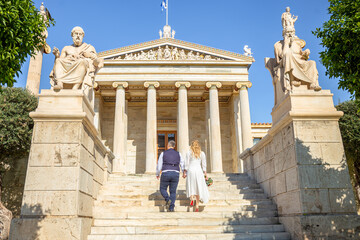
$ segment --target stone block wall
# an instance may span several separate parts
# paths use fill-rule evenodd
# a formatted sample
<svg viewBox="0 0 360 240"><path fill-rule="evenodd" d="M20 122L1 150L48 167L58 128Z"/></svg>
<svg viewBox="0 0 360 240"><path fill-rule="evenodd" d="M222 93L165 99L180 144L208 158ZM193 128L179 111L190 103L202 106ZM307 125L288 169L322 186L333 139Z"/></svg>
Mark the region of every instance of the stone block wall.
<svg viewBox="0 0 360 240"><path fill-rule="evenodd" d="M142 106L134 106L130 105L128 108L128 137L126 165L131 164L135 165L135 173L145 173L146 147L146 107Z"/></svg>
<svg viewBox="0 0 360 240"><path fill-rule="evenodd" d="M11 228L11 239L15 240L38 239L86 239L92 223L92 210L93 202L97 197L100 188L105 182L110 171L113 156L111 152L101 141L91 120L92 114L89 115L92 111L89 103L80 91L69 90L64 92L43 91L40 96L38 109L30 115L34 120L34 126L31 149L28 164L20 219L14 219ZM61 104L63 99L67 101L74 100L73 109L66 111L66 105ZM50 108L45 108L42 104L42 100L55 105Z"/></svg>
<svg viewBox="0 0 360 240"><path fill-rule="evenodd" d="M115 113L115 107L114 103L104 103L101 110L102 110L100 114L100 125L102 137L103 140L106 140L106 145L110 147L111 150L113 150L114 125Z"/></svg>
<svg viewBox="0 0 360 240"><path fill-rule="evenodd" d="M228 103L221 103L220 106L220 121L221 139L222 153L223 171L226 173L233 173L233 162L238 160L233 159L233 155L232 148L233 148L231 136L231 132L236 130L232 129L231 120L231 115L229 109Z"/></svg>
<svg viewBox="0 0 360 240"><path fill-rule="evenodd" d="M291 234L293 239L354 239L360 236L360 219L356 213L356 206L345 157L339 128L337 120L341 115L337 110L325 112L319 116L319 112L309 113L297 113L295 108L290 113L283 116L269 131L268 135L257 144L244 152L240 156L245 162L245 171L261 185L267 195L277 204L280 221ZM346 219L351 222L341 222Z"/></svg>

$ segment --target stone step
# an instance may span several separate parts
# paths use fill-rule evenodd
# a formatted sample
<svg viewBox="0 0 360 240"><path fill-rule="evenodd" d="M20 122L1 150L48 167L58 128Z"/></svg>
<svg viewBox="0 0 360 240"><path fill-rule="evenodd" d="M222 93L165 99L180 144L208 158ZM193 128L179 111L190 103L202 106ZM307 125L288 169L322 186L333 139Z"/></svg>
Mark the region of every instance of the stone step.
<svg viewBox="0 0 360 240"><path fill-rule="evenodd" d="M249 176L245 173L207 173L208 178L209 177L216 178L214 177L221 178L231 178L229 179L236 178L249 178ZM155 176L155 173L151 174L126 174L126 175L119 173L113 173L109 175L109 177L120 178L125 178L123 177L132 178L151 178Z"/></svg>
<svg viewBox="0 0 360 240"><path fill-rule="evenodd" d="M201 218L201 220L198 218L191 218L167 218L161 219L157 218L137 219L95 219L93 225L98 227L103 226L111 227L130 226L178 226L195 226L204 225L205 222L207 226L229 225L245 225L252 224L257 225L280 224L277 217L250 218L243 217L241 218Z"/></svg>
<svg viewBox="0 0 360 240"><path fill-rule="evenodd" d="M259 211L248 211L245 210L241 211L232 211L210 212L121 212L109 214L103 213L105 214L100 214L94 217L94 219L149 219L147 218L156 219L173 219L177 218L196 219L196 218L200 219L207 218L207 219L212 218L252 218L273 217L277 217L276 211L265 210Z"/></svg>
<svg viewBox="0 0 360 240"><path fill-rule="evenodd" d="M145 182L152 182L154 183L159 181L156 177L155 175L150 175L146 177L122 176L110 176L108 180L111 181L126 181ZM213 176L207 176L210 177L215 182L223 182L227 181L230 183L242 181L248 181L250 182L255 181L250 178L251 177L245 176L225 177ZM180 182L187 182L185 181L187 180L180 176L179 179Z"/></svg>
<svg viewBox="0 0 360 240"><path fill-rule="evenodd" d="M93 213L94 217L110 217L112 218L118 216L119 213L128 213L132 212L151 213L167 212L166 208L162 206L154 206L138 207L126 206L122 207L118 206L97 206L93 208ZM277 212L271 204L269 208L264 207L252 206L209 206L203 207L205 206L199 206L199 211L202 212L240 212L244 211L251 212L256 212L256 214L260 216L259 214L263 213L267 216L276 216ZM182 206L176 205L174 210L177 212L191 212L195 211L195 207L186 206Z"/></svg>
<svg viewBox="0 0 360 240"><path fill-rule="evenodd" d="M108 181L104 187L113 187L117 189L121 190L129 188L159 188L161 182L157 181L142 181L144 182L136 181L124 181L114 180L112 181ZM260 188L260 186L254 181L239 181L231 183L227 181L218 181L213 183L213 185L209 186L209 189L214 188L228 188L239 189ZM179 181L178 186L178 188L181 188L186 189L186 182Z"/></svg>
<svg viewBox="0 0 360 240"><path fill-rule="evenodd" d="M145 195L160 194L160 192L159 188L142 188L144 189L138 188L122 190L116 190L109 188L103 188L101 189L100 190L99 195L127 195L131 194L136 195ZM247 196L245 195L257 194L259 195L264 193L262 189L247 189L243 190L239 189L232 189L210 188L212 189L208 189L210 196L216 195L217 196L226 195L224 194L230 195L228 194L242 195ZM177 188L177 194L180 195L186 195L186 190L181 188Z"/></svg>
<svg viewBox="0 0 360 240"><path fill-rule="evenodd" d="M284 232L284 226L279 224L261 225L240 225L218 226L208 226L204 221L204 225L198 226L141 226L136 226L106 227L97 227L95 226L91 228L91 234L141 234L181 234L185 232L188 233L207 234L211 233L215 234L222 233L252 233L275 232Z"/></svg>
<svg viewBox="0 0 360 240"><path fill-rule="evenodd" d="M270 232L271 233L232 233L210 234L185 234L187 233L179 234L156 234L150 235L146 234L126 235L90 235L87 240L135 240L133 239L140 240L246 240L290 240L290 234L285 232L278 232L274 233Z"/></svg>
<svg viewBox="0 0 360 240"><path fill-rule="evenodd" d="M99 195L99 199L101 199L101 197L108 196L119 196L119 198L138 199L158 200L163 199L162 195L158 191L150 193L144 192L136 192L130 191L116 192L104 191L100 190ZM264 193L251 193L243 194L228 192L214 192L210 191L209 193L210 195L210 199L222 200L229 200L242 199L246 200L257 199L266 199L266 197ZM181 191L177 191L177 195L176 199L188 199L185 193Z"/></svg>
<svg viewBox="0 0 360 240"><path fill-rule="evenodd" d="M106 194L105 193L97 197L99 198L96 200L99 201L110 200L114 201L119 200L130 200L149 201L164 200L164 198L160 195L162 194L148 195L115 195L110 193ZM210 194L210 200L227 201L237 200L246 202L250 203L257 202L267 202L272 203L270 199L265 198L265 195L261 198L249 199L251 198L241 198L239 194ZM185 200L189 201L189 198L184 194L177 194L176 200Z"/></svg>
<svg viewBox="0 0 360 240"><path fill-rule="evenodd" d="M199 211L213 212L220 211L230 211L245 210L249 211L266 210L276 211L276 206L272 205L235 205L227 206L207 205L205 206L199 205ZM162 212L165 210L164 206L124 206L118 205L112 206L104 204L105 205L95 205L94 210L99 212L100 214L102 210L105 214L106 211L111 212L128 212L132 211L143 212ZM179 205L179 203L175 203L175 210L181 212L189 212L195 207L187 205Z"/></svg>
<svg viewBox="0 0 360 240"><path fill-rule="evenodd" d="M156 200L152 201L132 199L118 199L116 200L99 200L94 203L95 207L99 206L100 207L124 207L134 206L141 207L162 206L165 204L164 200ZM238 200L211 200L206 204L199 203L199 206L204 206L208 207L215 206L219 207L230 206L252 206L255 208L260 209L264 208L276 210L276 205L272 204L272 202L266 199L263 201L253 202L245 200ZM187 198L186 200L177 200L175 204L182 206L190 206L190 202Z"/></svg>
<svg viewBox="0 0 360 240"><path fill-rule="evenodd" d="M232 191L249 192L254 191L263 192L263 190L256 184L251 184L233 185L225 184L226 183L219 185L220 184L215 184L207 188L210 190L208 191L217 190ZM145 189L159 189L160 185L160 184L155 185L147 184L144 185L140 184L136 185L135 183L129 183L125 184L119 183L108 183L102 187L103 190L116 191L130 190ZM187 189L185 184L183 185L178 185L178 190L183 190Z"/></svg>

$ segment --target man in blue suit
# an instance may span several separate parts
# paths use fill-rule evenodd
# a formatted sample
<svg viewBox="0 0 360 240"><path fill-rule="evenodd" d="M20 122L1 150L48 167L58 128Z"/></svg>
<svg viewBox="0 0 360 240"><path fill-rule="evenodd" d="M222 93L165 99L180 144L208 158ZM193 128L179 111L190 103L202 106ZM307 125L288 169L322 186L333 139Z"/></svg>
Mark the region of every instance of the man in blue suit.
<svg viewBox="0 0 360 240"><path fill-rule="evenodd" d="M168 149L160 154L157 165L156 172L156 176L158 180L160 177L160 172L162 172L160 182L160 190L161 194L164 198L166 203L166 207L169 207L169 212L174 212L176 196L176 192L179 180L180 166L185 176L186 176L185 163L180 153L175 150L175 141L171 140L168 144ZM168 187L169 187L170 197L167 191Z"/></svg>

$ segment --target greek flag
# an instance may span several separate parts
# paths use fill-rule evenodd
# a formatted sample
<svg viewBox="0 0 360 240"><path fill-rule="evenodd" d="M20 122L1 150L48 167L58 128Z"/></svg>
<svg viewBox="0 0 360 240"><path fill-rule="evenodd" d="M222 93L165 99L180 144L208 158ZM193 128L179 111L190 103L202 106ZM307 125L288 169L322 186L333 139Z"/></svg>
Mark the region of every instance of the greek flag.
<svg viewBox="0 0 360 240"><path fill-rule="evenodd" d="M162 10L167 9L167 4L166 6L165 0L163 0L161 4L161 10L164 11Z"/></svg>

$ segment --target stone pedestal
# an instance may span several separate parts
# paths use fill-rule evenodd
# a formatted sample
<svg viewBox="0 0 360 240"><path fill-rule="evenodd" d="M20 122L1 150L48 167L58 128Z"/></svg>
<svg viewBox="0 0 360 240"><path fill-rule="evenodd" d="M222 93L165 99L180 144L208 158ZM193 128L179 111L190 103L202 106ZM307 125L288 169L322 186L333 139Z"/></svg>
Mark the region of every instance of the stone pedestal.
<svg viewBox="0 0 360 240"><path fill-rule="evenodd" d="M345 157L341 136L337 120L344 114L335 109L330 91L324 90L319 92L297 89L297 91L289 94L273 108L273 127L269 130L268 135L257 144L239 156L245 160L245 171L262 185L266 194L277 204L280 221L291 234L293 239L355 239L359 238L360 219L356 213L355 201Z"/></svg>
<svg viewBox="0 0 360 240"><path fill-rule="evenodd" d="M88 100L81 90L62 90L58 92L51 90L43 90L39 97L39 105L35 112L29 114L34 120L34 128L26 178L20 219L14 219L11 228L11 240L44 239L60 240L67 239L87 239L92 222L92 211L93 203L111 168L112 160L114 156L108 148L104 146L93 123L94 111Z"/></svg>

